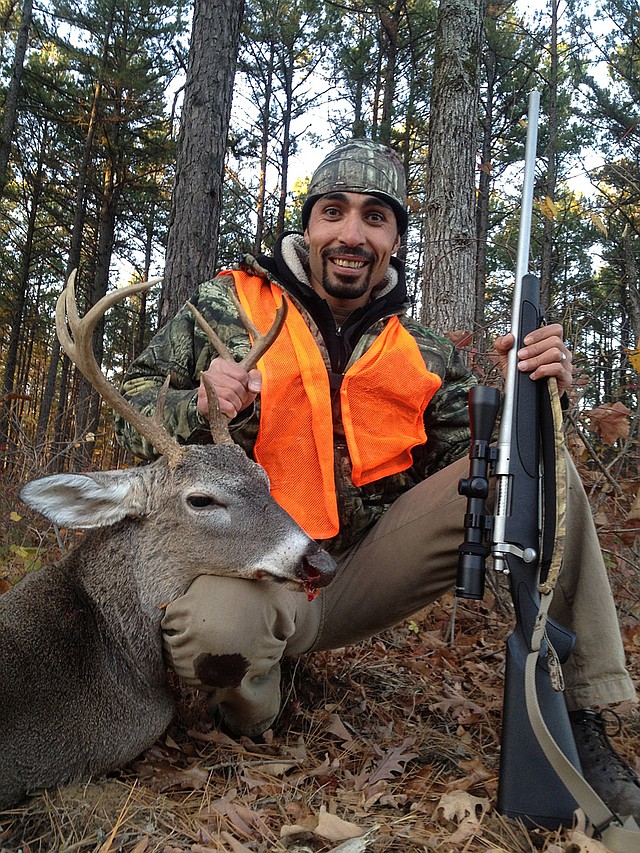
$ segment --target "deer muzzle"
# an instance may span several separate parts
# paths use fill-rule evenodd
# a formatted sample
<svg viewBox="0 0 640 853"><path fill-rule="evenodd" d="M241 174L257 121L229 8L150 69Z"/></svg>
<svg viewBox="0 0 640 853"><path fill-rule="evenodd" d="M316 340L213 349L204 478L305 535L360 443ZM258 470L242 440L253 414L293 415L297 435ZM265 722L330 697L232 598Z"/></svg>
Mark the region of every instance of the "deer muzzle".
<svg viewBox="0 0 640 853"><path fill-rule="evenodd" d="M337 571L337 567L333 559L322 549L318 548L315 552L305 555L300 562L295 572L301 579L309 601L311 601L318 595L321 588L327 586L333 579Z"/></svg>

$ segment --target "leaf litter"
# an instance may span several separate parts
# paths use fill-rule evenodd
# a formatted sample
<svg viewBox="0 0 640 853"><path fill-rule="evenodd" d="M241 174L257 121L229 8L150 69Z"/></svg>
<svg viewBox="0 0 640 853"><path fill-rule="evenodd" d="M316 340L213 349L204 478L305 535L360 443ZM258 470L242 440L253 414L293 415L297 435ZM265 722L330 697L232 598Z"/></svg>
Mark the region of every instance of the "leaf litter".
<svg viewBox="0 0 640 853"><path fill-rule="evenodd" d="M18 807L0 813L0 853L283 853L423 853L427 851L457 853L608 853L600 842L590 837L579 812L574 827L553 831L528 829L496 812L505 640L512 624L509 595L492 582L490 590L481 602L457 602L448 595L392 630L359 645L285 661L283 668L283 709L273 728L260 741L227 736L206 720L204 697L170 679L177 701L177 715L166 735L128 766L108 777L37 794ZM629 509L617 499L604 504L601 534L619 612L629 668L637 688L640 684L640 597L638 593L636 537L621 538L620 518ZM631 705L621 708L623 731L614 741L624 758L638 771L640 766L640 713ZM455 611L455 633L449 623Z"/></svg>

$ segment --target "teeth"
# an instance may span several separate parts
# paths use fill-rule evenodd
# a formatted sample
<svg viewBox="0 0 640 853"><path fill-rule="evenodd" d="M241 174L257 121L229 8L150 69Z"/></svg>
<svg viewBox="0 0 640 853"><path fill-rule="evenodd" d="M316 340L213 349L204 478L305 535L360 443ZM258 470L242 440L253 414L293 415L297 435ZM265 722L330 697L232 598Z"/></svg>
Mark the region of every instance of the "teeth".
<svg viewBox="0 0 640 853"><path fill-rule="evenodd" d="M334 263L339 266L355 269L359 269L366 266L366 262L357 260L349 260L334 258Z"/></svg>

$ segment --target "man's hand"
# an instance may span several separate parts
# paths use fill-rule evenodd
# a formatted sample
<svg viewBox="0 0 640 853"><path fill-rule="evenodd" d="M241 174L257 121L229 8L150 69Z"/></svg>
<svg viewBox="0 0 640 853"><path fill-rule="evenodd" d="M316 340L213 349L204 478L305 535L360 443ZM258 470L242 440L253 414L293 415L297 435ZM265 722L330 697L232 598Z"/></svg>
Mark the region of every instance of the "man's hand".
<svg viewBox="0 0 640 853"><path fill-rule="evenodd" d="M528 372L534 380L552 376L556 378L560 395L569 390L573 383L572 355L563 342L563 327L559 324L549 324L533 331L525 337L524 342L525 346L518 351L518 370ZM507 356L514 343L514 336L510 333L496 339L494 346L500 357L503 372L506 372Z"/></svg>
<svg viewBox="0 0 640 853"><path fill-rule="evenodd" d="M256 367L248 372L236 362L231 362L221 358L214 358L206 372L212 381L215 388L219 403L221 412L231 419L252 403L256 398L261 389L261 373ZM208 419L208 403L205 389L201 377L197 400L197 407L203 416Z"/></svg>

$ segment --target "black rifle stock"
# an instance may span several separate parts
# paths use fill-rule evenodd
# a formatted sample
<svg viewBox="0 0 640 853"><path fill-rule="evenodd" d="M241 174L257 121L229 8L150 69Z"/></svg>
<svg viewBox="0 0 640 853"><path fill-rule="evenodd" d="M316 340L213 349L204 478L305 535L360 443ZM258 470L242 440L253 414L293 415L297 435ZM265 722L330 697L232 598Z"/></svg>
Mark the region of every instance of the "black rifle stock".
<svg viewBox="0 0 640 853"><path fill-rule="evenodd" d="M460 545L457 596L481 599L484 587L485 558L491 550L495 570L508 574L516 621L514 630L508 640L502 727L498 808L503 814L524 819L525 823L552 828L572 822L576 802L547 759L531 726L525 698L525 660L531 651L531 640L540 604L539 579L548 567L548 549L554 533L543 535L540 519L544 490L541 468L550 471L555 451L553 430L546 421L546 382L534 380L517 370L517 350L523 346L523 338L542 323L538 279L525 273L528 259L538 101L539 93L532 93L538 98L530 109L518 262L511 329L517 342L510 353L498 446L491 447L491 437L501 398L496 388L477 387L470 394L470 419L472 431L470 477L460 481L460 493L467 497L464 544ZM547 634L538 655L535 676L537 695L544 721L560 749L578 770L579 764L563 694L553 688L548 665L554 651L561 662L569 655L575 638L572 633L548 619ZM489 492L489 471L497 477L496 501L493 515L487 517L484 502ZM546 497L552 505L555 498L555 476L551 477Z"/></svg>

